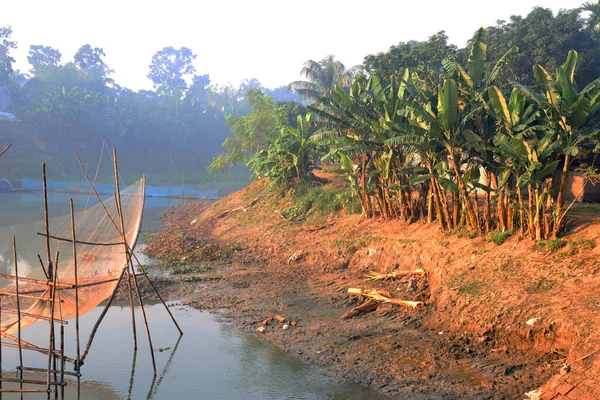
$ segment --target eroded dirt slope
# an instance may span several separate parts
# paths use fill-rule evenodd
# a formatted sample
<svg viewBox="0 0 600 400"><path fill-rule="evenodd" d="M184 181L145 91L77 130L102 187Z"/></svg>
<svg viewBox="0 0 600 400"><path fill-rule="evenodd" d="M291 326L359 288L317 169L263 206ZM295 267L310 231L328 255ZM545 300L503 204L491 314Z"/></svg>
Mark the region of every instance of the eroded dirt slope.
<svg viewBox="0 0 600 400"><path fill-rule="evenodd" d="M277 211L278 201L271 196L262 181L211 205L197 205L170 211L166 216L167 226L148 247L153 254L172 257L207 266L194 275L163 282L163 289L198 307L218 310L240 327L276 344L308 361L327 367L333 375L375 388L393 398L428 399L501 399L524 398L523 394L542 385L565 364L589 354L599 347L598 330L600 319L599 247L594 243L600 226L588 218L573 219L564 247L550 253L547 246L513 237L499 246L482 237L472 238L443 234L432 224L407 224L397 221L361 220L360 215L334 214L318 224L288 222ZM398 298L424 301L425 307L416 309L382 305L374 312L342 321L339 317L359 302L346 294L348 287L385 290ZM385 281L365 281L364 276L370 271L385 272L423 268L428 275ZM262 321L277 314L298 325L285 330L275 321L264 327ZM255 332L263 325L264 333Z"/></svg>

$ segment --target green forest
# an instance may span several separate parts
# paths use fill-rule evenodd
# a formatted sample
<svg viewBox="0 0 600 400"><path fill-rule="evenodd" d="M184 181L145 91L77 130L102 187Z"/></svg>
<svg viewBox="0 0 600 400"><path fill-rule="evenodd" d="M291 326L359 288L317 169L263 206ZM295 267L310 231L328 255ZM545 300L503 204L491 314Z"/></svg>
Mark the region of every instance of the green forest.
<svg viewBox="0 0 600 400"><path fill-rule="evenodd" d="M365 217L399 218L408 221L426 220L446 231L463 229L469 232L520 231L538 239L555 237L562 231L570 203L565 200L567 176L571 171L579 171L591 185L597 180L596 156L600 148L600 3L585 3L582 7L555 13L543 7L477 31L463 49L450 44L443 30L422 41L399 42L386 52L365 56L363 64L348 68L333 56L307 61L299 72L305 79L270 91L254 79L243 82L239 88L212 86L208 75L197 76L192 49L167 47L157 52L150 62L148 75L155 90L135 92L115 85L103 49L83 45L72 60L64 63L59 52L51 47L32 45L29 51L30 72L14 71L11 51L18 45L9 27L0 28L0 86L5 100L0 109L16 116L0 120L0 140L28 148L29 157L4 160L12 171L36 175L39 159L51 157L63 176L69 167L64 155L74 147L96 157L104 141L127 156L129 172L147 173L151 181L175 183L186 173L190 182L234 168L242 177L247 165L256 176L267 176L276 186L319 185L311 171L325 166L346 178Z"/></svg>

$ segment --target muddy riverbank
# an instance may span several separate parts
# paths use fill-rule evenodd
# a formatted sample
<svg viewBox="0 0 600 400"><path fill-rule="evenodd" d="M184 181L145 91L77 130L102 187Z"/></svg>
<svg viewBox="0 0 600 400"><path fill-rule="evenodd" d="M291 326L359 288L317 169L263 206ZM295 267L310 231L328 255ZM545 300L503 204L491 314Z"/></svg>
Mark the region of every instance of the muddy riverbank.
<svg viewBox="0 0 600 400"><path fill-rule="evenodd" d="M198 308L213 310L230 319L234 325L282 348L304 360L323 366L336 377L377 389L381 393L397 399L515 399L540 386L558 372L563 365L596 349L599 312L598 250L593 239L600 229L591 219L573 220L563 248L556 250L513 236L499 246L482 237L471 238L441 234L434 225L406 224L396 221L367 220L340 212L320 219L294 223L281 217L282 200L269 193L264 182L260 182L210 205L195 205L169 211L165 217L166 228L152 238L148 250L153 254L174 260L178 274L156 281L163 292ZM348 287L385 290L397 298L424 301L425 307L413 309L382 304L376 311L341 321L342 314L359 304L357 299L347 295ZM364 281L368 271L384 272L422 268L428 275L385 281ZM262 321L277 314L298 324L287 329L273 320L266 327Z"/></svg>

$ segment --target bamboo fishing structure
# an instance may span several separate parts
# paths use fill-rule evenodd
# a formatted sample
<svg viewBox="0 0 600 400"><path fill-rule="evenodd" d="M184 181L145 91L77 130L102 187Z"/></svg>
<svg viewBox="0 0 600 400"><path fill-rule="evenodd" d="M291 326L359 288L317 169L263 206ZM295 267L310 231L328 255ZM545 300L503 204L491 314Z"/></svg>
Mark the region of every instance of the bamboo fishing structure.
<svg viewBox="0 0 600 400"><path fill-rule="evenodd" d="M122 203L116 150L113 149L115 188L114 198L118 222L114 219L91 182L76 151L75 152L87 182L110 223L119 233L120 239L100 243L78 240L76 217L72 198L69 203L70 238L51 235L46 174L46 165L42 163L43 231L38 233L45 241L45 260L38 254L39 266L44 279L20 275L17 251L17 238L12 235L14 274L0 274L0 279L13 281L14 288L0 290L0 321L3 315L9 318L8 329L4 324L0 330L0 400L4 393L20 393L21 399L25 393L46 393L46 398L65 399L66 376L76 378L78 400L81 395L81 370L98 330L125 278L131 311L134 353L138 350L134 306L134 289L141 312L150 352L154 376L156 378L156 364L152 340L144 303L137 278L143 275L169 315L181 337L183 332L167 305L134 253L133 249L139 230L139 220L132 242L128 242ZM124 249L125 261L118 274L103 275L93 279L89 276L82 281L79 272L81 262L78 256L78 246L120 246ZM114 286L102 311L95 322L83 351L81 347L80 316L82 301L80 290L107 284ZM34 321L45 321L49 323L48 346L44 348L22 340L23 320L26 327ZM72 277L61 276L58 250L52 260L51 240L71 243L72 257ZM15 378L4 377L2 371L3 347L17 348L19 360ZM76 357L68 357L65 353L65 326L72 317L75 321L75 335ZM47 363L44 367L24 366L23 350L40 352L47 355ZM45 374L45 379L24 378L23 371ZM63 315L68 298L72 306L73 300L74 296L74 311L67 309L68 315ZM19 388L4 387L4 382L17 383ZM66 363L74 363L74 372L66 371ZM23 385L39 385L40 389L30 388ZM16 305L16 309L10 308L11 301ZM142 177L142 207L144 194ZM35 304L42 304L41 308L36 308ZM64 296L67 291L74 294ZM26 301L24 311L22 301ZM26 307L34 301L34 306ZM138 217L141 222L141 209ZM137 272L134 259L137 263Z"/></svg>

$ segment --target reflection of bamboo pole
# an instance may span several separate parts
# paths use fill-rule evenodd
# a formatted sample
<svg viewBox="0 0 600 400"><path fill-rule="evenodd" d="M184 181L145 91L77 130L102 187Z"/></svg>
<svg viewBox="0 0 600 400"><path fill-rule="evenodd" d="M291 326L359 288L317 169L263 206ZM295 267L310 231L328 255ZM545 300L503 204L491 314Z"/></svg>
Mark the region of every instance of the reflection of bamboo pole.
<svg viewBox="0 0 600 400"><path fill-rule="evenodd" d="M89 351L94 338L98 328L113 301L118 289L119 285L120 285L125 272L125 268L123 268L115 288L97 321L96 322L93 328L85 348L81 357L81 361L80 362L82 366Z"/></svg>
<svg viewBox="0 0 600 400"><path fill-rule="evenodd" d="M22 277L18 277L19 280L24 282L50 286L54 285L54 282L50 282L46 280L41 280L29 278ZM69 284L57 283L58 286L62 288L72 289L76 287L75 286L71 284ZM4 274L0 274L0 278L5 279L14 279L14 275Z"/></svg>
<svg viewBox="0 0 600 400"><path fill-rule="evenodd" d="M145 328L150 349L150 351L153 367L154 376L156 376L156 366L154 352L150 333L145 310L143 300L137 281L132 263L130 248L127 243L121 199L120 193L119 180L117 156L116 149L113 148L113 153L114 169L116 190L117 208L121 231L122 235L122 239L125 244L125 248L126 252L128 273L130 267L132 272L134 285L138 296ZM133 307L132 309L132 315L133 313ZM128 276L129 280L130 276Z"/></svg>
<svg viewBox="0 0 600 400"><path fill-rule="evenodd" d="M26 389L22 390L16 389L0 389L0 392L5 393L41 393L48 392L48 390L46 389L38 389L40 390L34 389Z"/></svg>
<svg viewBox="0 0 600 400"><path fill-rule="evenodd" d="M50 321L50 317L45 316L41 315L24 312L19 313L15 310L8 309L4 309L3 312L8 314L21 315L21 317L32 318L41 320ZM55 319L54 318L55 322L65 325L68 324L68 321L59 319ZM23 298L23 294L20 294L19 297Z"/></svg>
<svg viewBox="0 0 600 400"><path fill-rule="evenodd" d="M130 379L128 390L127 400L131 400L132 392L134 384L135 370L136 363L137 357L137 350L133 350L133 357L131 370Z"/></svg>
<svg viewBox="0 0 600 400"><path fill-rule="evenodd" d="M13 234L12 240L13 248L13 252L15 271L15 288L17 308L17 321L18 337L19 351L19 369L18 367L19 374L19 378L22 379L22 372L21 368L23 365L22 349L21 338L21 325L20 304L19 289L18 268L16 242L15 236ZM22 383L20 383L20 390L24 389Z"/></svg>
<svg viewBox="0 0 600 400"><path fill-rule="evenodd" d="M132 328L133 334L133 346L134 350L137 350L137 337L135 319L135 315L133 301L133 294L131 282L130 265L128 254L128 247L125 241L125 237L123 219L120 217L121 223L121 229L124 247L124 251L126 259L126 276L128 291L129 301L131 313ZM120 190L118 184L118 177L115 172L115 178L117 183L115 197L115 204L117 208L119 216L120 216Z"/></svg>
<svg viewBox="0 0 600 400"><path fill-rule="evenodd" d="M71 197L70 202L71 232L72 234L72 245L74 272L75 300L75 309L76 317L75 321L76 341L76 356L77 362L76 366L77 374L77 399L80 395L80 343L79 320L79 299L78 295L79 291L78 282L78 270L76 238L74 214L73 200Z"/></svg>
<svg viewBox="0 0 600 400"><path fill-rule="evenodd" d="M134 253L131 253L133 257L136 261L138 265L138 268L142 271L141 275L144 275L147 279L148 282L155 293L159 299L162 303L166 310L176 327L180 334L183 335L183 332L172 313L168 306L151 280L137 257Z"/></svg>
<svg viewBox="0 0 600 400"><path fill-rule="evenodd" d="M48 349L38 347L27 342L22 339L22 348L26 350L30 350L38 352L47 355ZM14 338L15 343L5 342L2 343L2 346L13 348L17 348L20 346L17 344L18 340ZM76 360L72 358L65 356L65 361L75 364ZM4 332L0 332L0 336L9 338L10 335L8 335ZM54 353L57 354L60 352L54 349ZM48 371L44 367L43 372Z"/></svg>
<svg viewBox="0 0 600 400"><path fill-rule="evenodd" d="M23 370L27 371L38 372L46 372L46 369L42 368L30 367L23 367ZM63 374L69 376L77 376L77 373L75 372L66 371L62 371ZM68 357L65 357L65 361L68 361ZM72 360L75 361L77 360Z"/></svg>
<svg viewBox="0 0 600 400"><path fill-rule="evenodd" d="M176 352L183 336L180 335L177 340L169 357L169 358L165 364L161 373L157 381L156 380L156 385L151 388L151 390L147 396L147 398L153 398L152 394L155 395L158 390L172 363Z"/></svg>

